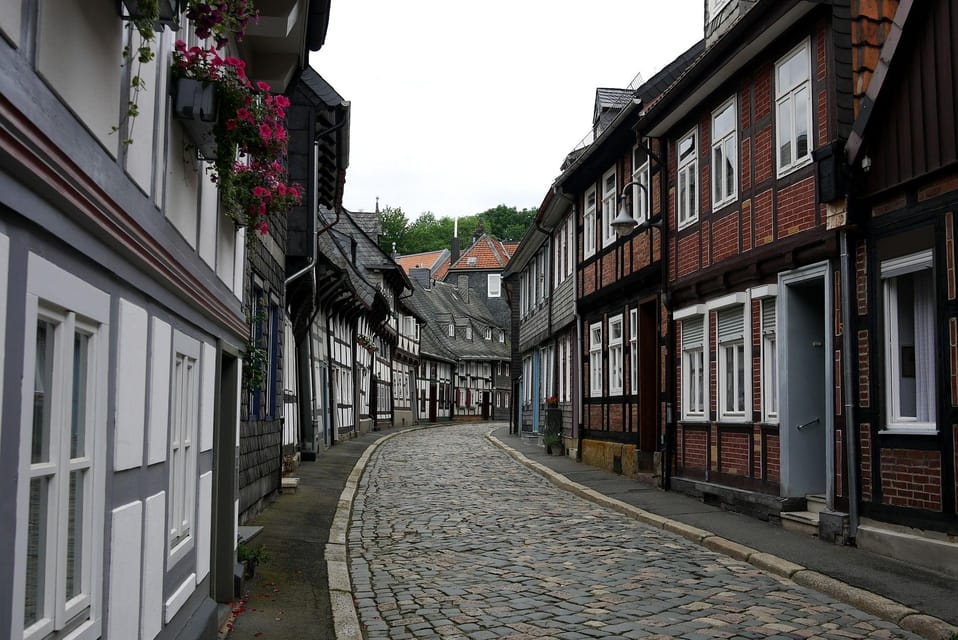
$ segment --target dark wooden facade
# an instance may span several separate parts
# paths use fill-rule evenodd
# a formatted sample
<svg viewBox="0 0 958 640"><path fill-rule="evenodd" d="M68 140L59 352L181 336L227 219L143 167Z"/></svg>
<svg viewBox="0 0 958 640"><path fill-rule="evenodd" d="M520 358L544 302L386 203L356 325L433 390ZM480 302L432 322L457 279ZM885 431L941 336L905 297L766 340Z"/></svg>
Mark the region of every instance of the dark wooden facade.
<svg viewBox="0 0 958 640"><path fill-rule="evenodd" d="M925 3L901 3L895 26L887 27L882 58L889 63L878 67L864 95L848 149L853 178L848 214L859 225L850 232L855 259L856 285L853 321L856 338L856 427L861 513L868 518L958 534L956 473L958 442L958 298L956 291L955 213L958 209L958 4L952 0L936 0ZM894 337L889 266L925 254L933 288L927 305L930 334L923 339L916 333L912 345ZM928 415L901 418L893 398L898 395L898 376L928 400ZM915 318L921 318L921 304L915 300ZM933 375L923 381L922 367ZM923 366L923 352L930 360Z"/></svg>

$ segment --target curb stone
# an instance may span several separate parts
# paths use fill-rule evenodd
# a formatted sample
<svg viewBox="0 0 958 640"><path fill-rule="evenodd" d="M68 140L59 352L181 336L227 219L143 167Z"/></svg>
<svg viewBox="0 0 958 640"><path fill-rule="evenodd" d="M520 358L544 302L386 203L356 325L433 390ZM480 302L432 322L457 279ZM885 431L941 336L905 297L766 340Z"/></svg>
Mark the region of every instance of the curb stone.
<svg viewBox="0 0 958 640"><path fill-rule="evenodd" d="M583 498L612 509L650 526L665 529L712 550L750 563L759 568L808 588L818 591L884 620L894 623L929 640L950 640L958 634L958 628L936 617L924 614L890 599L811 570L772 554L761 552L718 536L711 532L652 513L601 494L586 486L575 482L560 473L530 459L494 436L492 429L486 434L485 438L518 462L542 475L558 487L576 494Z"/></svg>

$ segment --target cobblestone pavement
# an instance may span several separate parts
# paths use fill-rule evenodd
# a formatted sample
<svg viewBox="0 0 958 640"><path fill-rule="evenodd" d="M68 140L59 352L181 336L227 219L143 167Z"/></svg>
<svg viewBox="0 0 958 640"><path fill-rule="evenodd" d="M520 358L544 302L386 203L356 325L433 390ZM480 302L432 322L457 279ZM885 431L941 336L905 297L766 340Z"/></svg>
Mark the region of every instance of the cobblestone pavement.
<svg viewBox="0 0 958 640"><path fill-rule="evenodd" d="M594 638L854 638L918 638L896 626L662 530L649 527L560 490L504 455L483 437L489 425L460 425L405 434L382 445L373 456L357 493L349 535L350 569L359 617L368 639L455 638L478 640L544 638L571 640Z"/></svg>

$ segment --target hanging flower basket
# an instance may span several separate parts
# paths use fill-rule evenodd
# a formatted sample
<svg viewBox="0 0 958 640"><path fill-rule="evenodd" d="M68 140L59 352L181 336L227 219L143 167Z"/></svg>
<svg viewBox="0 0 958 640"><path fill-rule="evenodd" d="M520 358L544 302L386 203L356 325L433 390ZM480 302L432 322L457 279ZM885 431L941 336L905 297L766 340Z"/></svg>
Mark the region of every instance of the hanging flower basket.
<svg viewBox="0 0 958 640"><path fill-rule="evenodd" d="M171 88L173 109L172 114L183 126L200 155L206 160L212 161L217 159L217 142L214 132L218 119L218 99L215 84L185 77L176 77L172 83Z"/></svg>
<svg viewBox="0 0 958 640"><path fill-rule="evenodd" d="M154 31L160 32L167 28L177 32L179 25L179 0L122 0L123 6L127 9L123 19L132 21L152 19Z"/></svg>

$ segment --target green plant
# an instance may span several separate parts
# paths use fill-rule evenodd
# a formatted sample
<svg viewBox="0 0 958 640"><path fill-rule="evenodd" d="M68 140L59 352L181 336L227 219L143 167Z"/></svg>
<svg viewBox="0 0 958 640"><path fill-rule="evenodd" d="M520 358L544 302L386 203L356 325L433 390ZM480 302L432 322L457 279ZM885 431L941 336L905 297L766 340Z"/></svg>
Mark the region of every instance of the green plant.
<svg viewBox="0 0 958 640"><path fill-rule="evenodd" d="M253 546L248 544L240 543L237 547L237 560L240 562L252 562L256 564L268 564L272 558L264 545Z"/></svg>
<svg viewBox="0 0 958 640"><path fill-rule="evenodd" d="M562 443L562 438L560 434L556 433L545 433L543 436L543 443L547 446L553 446L558 445Z"/></svg>
<svg viewBox="0 0 958 640"><path fill-rule="evenodd" d="M174 54L173 74L177 77L214 85L219 103L219 116L212 129L216 145L216 158L209 169L212 180L218 185L222 211L238 224L254 226L262 235L268 232L267 220L270 215L282 213L302 201L301 187L287 183L285 163L288 141L285 124L286 110L290 103L286 96L271 94L269 85L263 82L253 84L246 75L245 62L234 57L221 58L214 48L187 47L183 41L177 41Z"/></svg>

